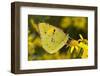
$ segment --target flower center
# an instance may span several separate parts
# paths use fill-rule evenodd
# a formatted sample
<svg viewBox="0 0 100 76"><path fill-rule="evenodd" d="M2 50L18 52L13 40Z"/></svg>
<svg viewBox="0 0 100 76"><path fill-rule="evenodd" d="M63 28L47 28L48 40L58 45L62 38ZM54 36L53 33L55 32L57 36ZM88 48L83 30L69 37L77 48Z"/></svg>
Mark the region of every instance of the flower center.
<svg viewBox="0 0 100 76"><path fill-rule="evenodd" d="M70 43L70 46L77 46L78 45L78 41L74 40L73 39Z"/></svg>

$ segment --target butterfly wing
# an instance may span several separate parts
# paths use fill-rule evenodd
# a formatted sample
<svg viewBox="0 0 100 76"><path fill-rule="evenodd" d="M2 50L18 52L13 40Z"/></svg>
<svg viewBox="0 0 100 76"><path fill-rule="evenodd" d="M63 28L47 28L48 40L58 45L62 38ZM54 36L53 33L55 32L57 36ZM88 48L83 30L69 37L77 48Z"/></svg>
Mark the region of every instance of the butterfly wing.
<svg viewBox="0 0 100 76"><path fill-rule="evenodd" d="M41 38L42 46L47 52L51 54L55 53L65 45L68 39L68 38L62 30L58 28L48 24L44 23L40 23L39 26L40 34Z"/></svg>

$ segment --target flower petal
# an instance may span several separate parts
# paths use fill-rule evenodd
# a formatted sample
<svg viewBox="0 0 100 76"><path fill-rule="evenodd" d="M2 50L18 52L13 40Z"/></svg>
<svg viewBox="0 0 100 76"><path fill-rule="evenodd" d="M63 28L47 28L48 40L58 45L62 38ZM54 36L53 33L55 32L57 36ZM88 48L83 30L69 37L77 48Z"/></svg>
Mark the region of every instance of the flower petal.
<svg viewBox="0 0 100 76"><path fill-rule="evenodd" d="M75 46L76 51L78 52L78 46Z"/></svg>
<svg viewBox="0 0 100 76"><path fill-rule="evenodd" d="M79 35L82 41L84 39L82 35L80 33Z"/></svg>
<svg viewBox="0 0 100 76"><path fill-rule="evenodd" d="M73 52L74 48L74 46L72 46L70 52L71 50L71 54Z"/></svg>

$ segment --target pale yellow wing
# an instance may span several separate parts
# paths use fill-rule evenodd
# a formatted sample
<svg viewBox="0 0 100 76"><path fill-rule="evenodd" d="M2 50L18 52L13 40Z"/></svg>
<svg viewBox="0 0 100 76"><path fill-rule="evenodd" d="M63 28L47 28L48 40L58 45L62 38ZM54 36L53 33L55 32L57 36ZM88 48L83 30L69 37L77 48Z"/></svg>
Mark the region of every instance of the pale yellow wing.
<svg viewBox="0 0 100 76"><path fill-rule="evenodd" d="M66 43L68 39L68 38L64 32L60 29L54 26L44 23L40 23L39 26L40 34L41 38L42 46L45 50L47 52L51 54L55 53L61 49Z"/></svg>

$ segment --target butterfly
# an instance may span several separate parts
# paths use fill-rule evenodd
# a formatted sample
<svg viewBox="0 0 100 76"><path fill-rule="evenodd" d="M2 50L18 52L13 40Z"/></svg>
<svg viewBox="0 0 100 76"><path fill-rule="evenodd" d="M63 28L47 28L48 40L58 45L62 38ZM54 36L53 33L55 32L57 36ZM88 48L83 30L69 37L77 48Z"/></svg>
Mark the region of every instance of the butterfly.
<svg viewBox="0 0 100 76"><path fill-rule="evenodd" d="M62 31L64 30L60 30L62 29L56 27L52 25L50 25L47 23L39 23L39 29L41 41L42 46L45 50L47 52L50 54L56 53L58 51L65 45L68 39L68 35L67 35Z"/></svg>

